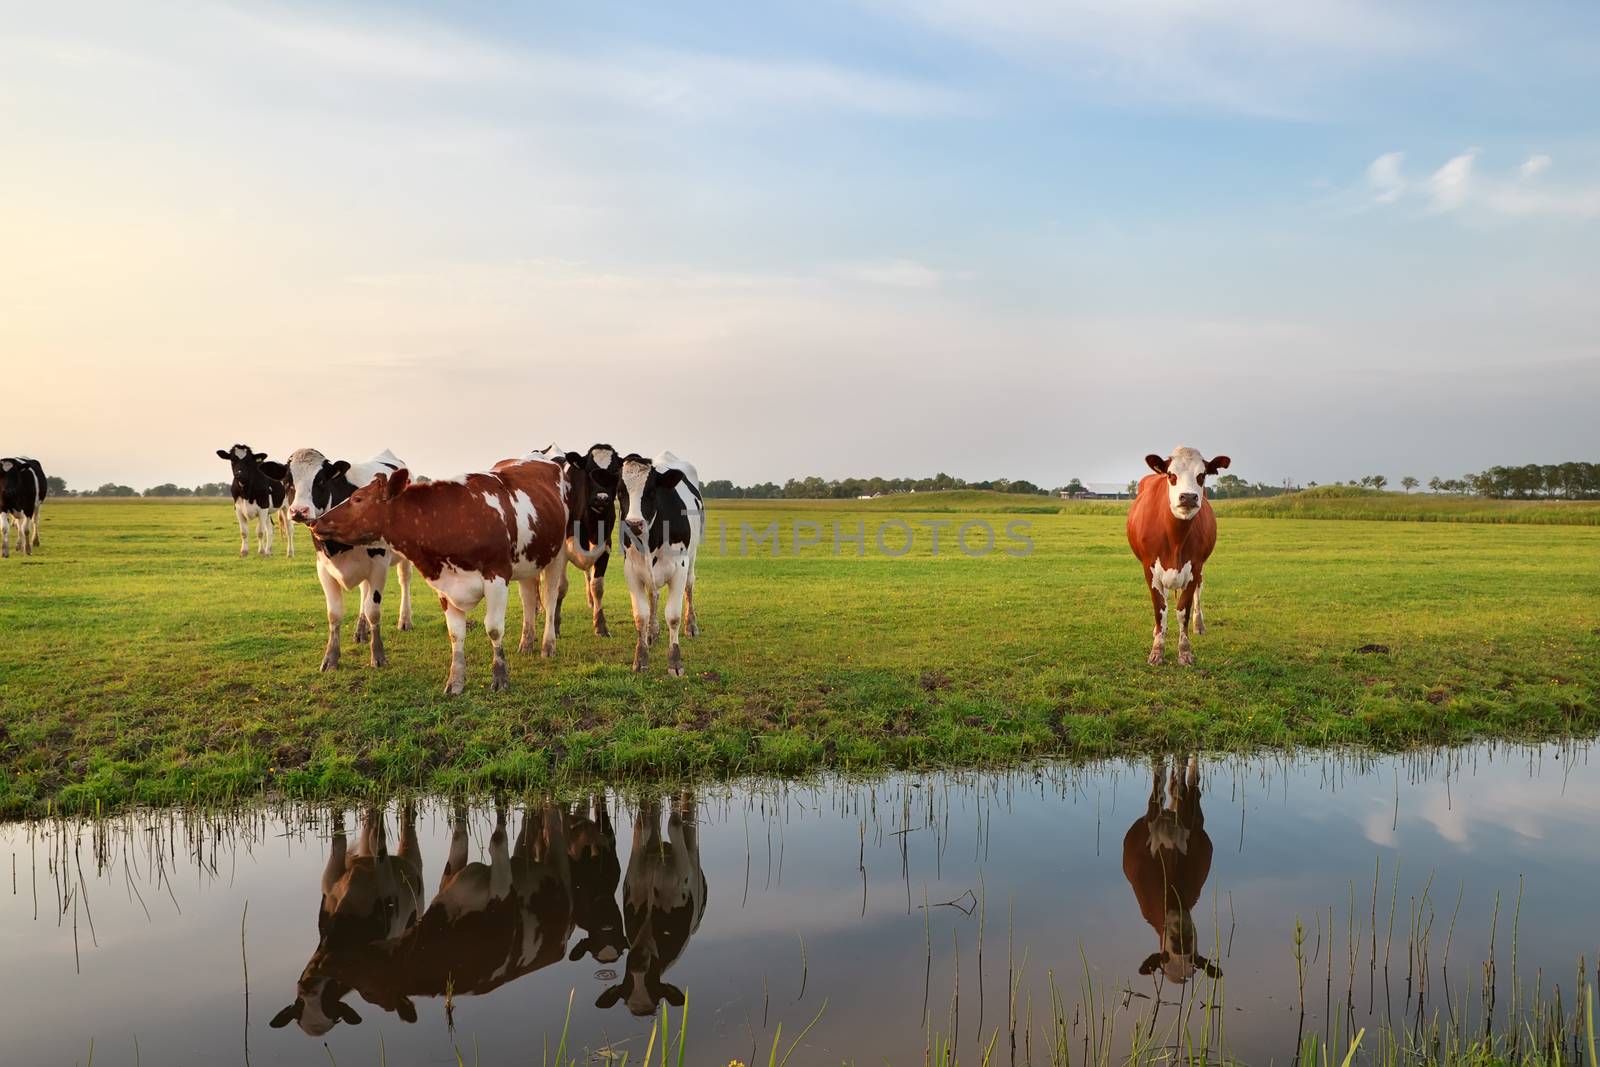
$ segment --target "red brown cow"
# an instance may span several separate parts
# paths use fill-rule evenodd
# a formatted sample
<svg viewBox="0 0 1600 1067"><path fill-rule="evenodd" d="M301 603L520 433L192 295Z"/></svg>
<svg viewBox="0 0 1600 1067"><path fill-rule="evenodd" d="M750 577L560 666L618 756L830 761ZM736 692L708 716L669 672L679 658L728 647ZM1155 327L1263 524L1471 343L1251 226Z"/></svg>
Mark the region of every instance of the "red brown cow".
<svg viewBox="0 0 1600 1067"><path fill-rule="evenodd" d="M1139 973L1150 976L1159 967L1167 979L1180 984L1189 980L1198 969L1214 979L1222 974L1215 964L1199 953L1192 912L1201 895L1210 870L1213 847L1204 825L1197 760L1191 758L1185 771L1181 759L1174 758L1170 783L1170 801L1163 797L1164 760L1154 762L1152 789L1146 813L1134 822L1126 834L1123 846L1123 869L1144 920L1157 932L1160 949L1142 961Z"/></svg>
<svg viewBox="0 0 1600 1067"><path fill-rule="evenodd" d="M1155 618L1154 635L1148 663L1159 666L1163 661L1171 598L1177 596L1180 616L1179 661L1186 666L1194 663L1189 634L1191 610L1198 634L1206 632L1200 605L1203 568L1216 543L1216 518L1204 490L1205 478L1230 465L1229 456L1218 456L1208 462L1197 450L1180 446L1166 459L1154 454L1144 457L1154 473L1140 480L1137 496L1129 512L1127 534L1130 547L1142 563L1151 594Z"/></svg>
<svg viewBox="0 0 1600 1067"><path fill-rule="evenodd" d="M493 690L508 688L508 670L502 642L510 581L519 582L524 612L520 652L532 651L536 600L541 593L546 616L542 655L554 655L558 593L565 566L565 534L568 522L567 485L560 465L540 457L501 461L491 470L413 485L407 468L378 476L315 521L311 528L319 538L355 545L385 542L410 561L439 595L451 641L452 661L444 692L453 696L464 692L466 681L466 618L481 600L486 603L484 627L493 649Z"/></svg>

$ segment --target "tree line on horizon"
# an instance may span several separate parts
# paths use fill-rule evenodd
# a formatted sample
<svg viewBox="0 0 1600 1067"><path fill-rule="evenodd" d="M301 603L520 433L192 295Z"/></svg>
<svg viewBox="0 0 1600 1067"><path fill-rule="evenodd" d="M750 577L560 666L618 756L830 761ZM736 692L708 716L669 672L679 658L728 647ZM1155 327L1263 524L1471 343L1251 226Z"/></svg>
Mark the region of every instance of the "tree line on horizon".
<svg viewBox="0 0 1600 1067"><path fill-rule="evenodd" d="M942 472L928 478L863 478L825 479L816 476L740 486L727 479L712 479L701 485L704 497L716 499L846 499L904 493L958 490L980 490L1022 495L1054 495L1086 492L1083 482L1076 478L1052 491L1022 478L968 481ZM1459 478L1431 477L1426 485L1431 492L1502 499L1600 499L1600 463L1576 462L1498 466ZM191 488L168 482L139 491L124 484L106 483L93 490L72 491L62 477L47 477L51 496L180 498L187 497L229 497L231 488L228 482L208 482ZM1228 472L1211 484L1211 495L1218 500L1280 495L1316 487L1319 483L1271 485L1248 481ZM1384 491L1390 483L1385 475L1372 475L1333 484ZM1424 484L1409 474L1398 483L1408 493ZM1138 481L1132 479L1122 495L1132 496Z"/></svg>

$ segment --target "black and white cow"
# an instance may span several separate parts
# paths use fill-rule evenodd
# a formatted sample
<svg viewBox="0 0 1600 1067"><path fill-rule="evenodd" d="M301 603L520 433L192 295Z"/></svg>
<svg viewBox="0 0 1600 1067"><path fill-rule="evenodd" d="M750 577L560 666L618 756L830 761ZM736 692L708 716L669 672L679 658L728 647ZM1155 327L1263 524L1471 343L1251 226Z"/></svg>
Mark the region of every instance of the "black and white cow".
<svg viewBox="0 0 1600 1067"><path fill-rule="evenodd" d="M38 528L40 508L48 492L48 483L41 464L37 460L27 457L0 458L0 557L8 557L10 553L10 526L14 524L19 532L19 545L24 555L31 555L32 549L40 544Z"/></svg>
<svg viewBox="0 0 1600 1067"><path fill-rule="evenodd" d="M656 593L665 586L667 592L664 612L670 639L669 672L683 676L680 646L680 624L693 636L699 634L693 605L697 550L704 536L705 512L696 469L667 451L652 461L633 453L622 459L620 485L623 513L624 574L628 584L637 636L633 667L638 672L648 667L648 645L660 633L656 613Z"/></svg>
<svg viewBox="0 0 1600 1067"><path fill-rule="evenodd" d="M591 609L594 633L602 638L610 636L603 609L604 580L609 562L612 534L616 524L616 502L622 458L610 444L594 444L586 453L564 452L553 445L541 451L544 455L563 463L569 473L569 523L566 544L568 562L585 573L587 601ZM567 577L564 572L559 590L555 632L560 632L561 606L568 589Z"/></svg>
<svg viewBox="0 0 1600 1067"><path fill-rule="evenodd" d="M355 636L356 643L371 642L371 665L382 668L387 662L381 636L382 597L391 565L398 565L400 585L399 630L410 630L413 624L410 590L412 564L384 542L359 547L323 539L313 532L317 575L325 595L328 625L328 641L320 671L334 670L339 666L345 591L360 589L361 601ZM309 524L376 477L397 471L406 465L388 449L365 463L353 465L345 460L330 461L318 450L303 447L290 455L287 468L294 489L287 512L294 523Z"/></svg>
<svg viewBox="0 0 1600 1067"><path fill-rule="evenodd" d="M240 558L248 556L248 524L253 519L258 525L258 550L263 557L271 554L274 523L281 523L287 542L286 555L292 558L294 553L293 536L287 513L287 470L283 464L268 460L266 453L255 452L246 444L236 444L228 450L217 449L217 456L231 463L233 478L230 488L237 516L241 539Z"/></svg>

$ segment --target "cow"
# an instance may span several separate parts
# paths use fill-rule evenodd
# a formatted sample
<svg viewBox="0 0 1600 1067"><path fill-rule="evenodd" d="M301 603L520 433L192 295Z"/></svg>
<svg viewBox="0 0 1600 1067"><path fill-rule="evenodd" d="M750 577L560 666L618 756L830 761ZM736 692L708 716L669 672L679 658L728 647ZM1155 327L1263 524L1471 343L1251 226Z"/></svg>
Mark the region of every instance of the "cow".
<svg viewBox="0 0 1600 1067"><path fill-rule="evenodd" d="M549 804L526 812L513 852L508 840L506 809L497 808L495 826L488 843L488 862L468 862L469 838L465 809L456 807L448 855L437 892L425 911L395 937L350 944L347 951L317 951L299 981L300 996L270 1021L275 1028L297 1019L308 1033L321 1033L305 1027L304 991L319 991L326 1006L320 1010L328 1018L359 1024L360 1014L337 998L353 990L364 1000L410 1024L418 1019L414 997L445 997L448 1013L455 997L486 994L518 978L563 959L572 930L572 902L562 808Z"/></svg>
<svg viewBox="0 0 1600 1067"><path fill-rule="evenodd" d="M444 689L448 696L465 692L467 614L485 601L485 629L493 650L493 690L508 689L509 675L502 642L510 582L519 583L524 612L520 652L532 651L536 599L542 595L546 618L541 654L554 655L556 602L565 564L568 481L563 466L536 455L497 463L492 470L413 485L408 468L380 475L312 522L311 529L321 539L361 546L387 544L411 562L441 598L452 648L451 666Z"/></svg>
<svg viewBox="0 0 1600 1067"><path fill-rule="evenodd" d="M40 511L48 493L48 482L39 460L24 456L0 458L0 558L10 557L11 525L16 526L19 547L24 555L31 555L32 549L40 545L39 529Z"/></svg>
<svg viewBox="0 0 1600 1067"><path fill-rule="evenodd" d="M274 523L280 523L286 539L286 555L292 559L294 553L293 532L287 513L287 500L291 494L286 484L287 470L283 464L268 459L266 453L255 452L246 444L236 444L228 449L217 449L216 456L230 463L233 473L230 489L234 504L241 537L240 559L249 555L249 522L254 519L258 526L257 540L259 553L265 557L271 554Z"/></svg>
<svg viewBox="0 0 1600 1067"><path fill-rule="evenodd" d="M661 999L678 1008L685 1002L682 989L663 980L663 973L679 959L703 917L707 899L707 883L700 860L695 803L686 793L676 800L669 815L667 841L660 837L661 803L653 797L644 803L634 819L632 848L624 882L623 910L627 939L627 956L622 980L599 994L595 1005L604 1010L625 999L630 1012L639 1018L652 1015Z"/></svg>
<svg viewBox="0 0 1600 1067"><path fill-rule="evenodd" d="M381 953L384 947L397 942L416 925L421 908L422 860L416 832L414 807L409 804L402 810L399 849L392 855L388 854L383 812L372 808L363 815L360 838L354 851L348 850L342 811L334 815L329 857L322 875L318 921L319 943L297 984L296 999L273 1018L270 1025L277 1029L294 1020L306 1034L319 1037L341 1022L360 1023L360 1015L341 999L353 988L340 965L343 961Z"/></svg>
<svg viewBox="0 0 1600 1067"><path fill-rule="evenodd" d="M358 547L347 543L325 540L313 532L317 576L325 595L328 626L328 640L320 670L325 672L339 667L345 591L360 589L361 602L354 636L357 644L370 640L370 663L377 668L388 664L381 636L382 598L391 564L398 566L400 586L399 630L406 631L413 627L410 587L411 563L383 542ZM365 463L354 465L344 460L330 461L316 449L302 448L289 455L286 468L293 488L288 510L292 522L309 525L327 511L348 499L356 488L406 465L388 449Z"/></svg>
<svg viewBox="0 0 1600 1067"><path fill-rule="evenodd" d="M1221 977L1221 969L1199 952L1193 913L1209 873L1214 847L1205 829L1197 760L1191 756L1185 772L1181 758L1174 758L1170 782L1170 802L1163 796L1164 759L1153 763L1153 784L1146 812L1131 825L1123 842L1123 869L1144 920L1156 931L1160 949L1141 962L1139 973L1151 976L1159 967L1168 981L1185 984L1198 970L1215 979Z"/></svg>
<svg viewBox="0 0 1600 1067"><path fill-rule="evenodd" d="M596 443L586 453L562 452L553 445L540 452L565 464L570 471L571 495L569 501L570 523L566 540L567 560L585 574L586 596L591 611L594 633L602 638L610 636L603 609L604 580L610 559L612 533L616 524L616 498L622 458L612 445ZM563 573L557 602L556 632L559 637L561 607L568 589L567 575Z"/></svg>
<svg viewBox="0 0 1600 1067"><path fill-rule="evenodd" d="M584 936L573 945L569 959L575 962L588 953L599 963L610 964L620 958L627 945L623 920L616 896L622 873L618 859L616 838L605 796L601 794L591 798L587 810L581 806L568 812L566 832L568 842L575 926L584 930Z"/></svg>
<svg viewBox="0 0 1600 1067"><path fill-rule="evenodd" d="M1176 597L1180 616L1179 663L1190 666L1195 662L1189 635L1191 611L1197 634L1206 633L1200 602L1204 566L1216 543L1216 518L1205 492L1205 479L1231 464L1228 456L1218 456L1208 461L1196 449L1179 446L1165 459L1155 454L1146 455L1146 463L1154 473L1143 477L1128 515L1127 536L1130 547L1142 564L1154 610L1154 636L1148 664L1163 664L1171 598Z"/></svg>
<svg viewBox="0 0 1600 1067"><path fill-rule="evenodd" d="M623 516L624 572L629 588L636 634L633 669L640 672L648 668L648 646L660 631L656 612L657 592L665 586L667 593L664 611L670 639L669 670L674 676L684 675L680 646L680 625L693 637L699 632L693 604L697 552L705 531L705 509L695 468L667 452L651 461L633 453L623 458L620 475Z"/></svg>

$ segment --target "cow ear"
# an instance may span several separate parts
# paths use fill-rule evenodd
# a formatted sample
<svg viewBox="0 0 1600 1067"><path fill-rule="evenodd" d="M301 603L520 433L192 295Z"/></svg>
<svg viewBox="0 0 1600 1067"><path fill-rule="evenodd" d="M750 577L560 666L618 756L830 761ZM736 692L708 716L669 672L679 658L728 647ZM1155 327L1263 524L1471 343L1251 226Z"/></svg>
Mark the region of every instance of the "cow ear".
<svg viewBox="0 0 1600 1067"><path fill-rule="evenodd" d="M261 464L261 469L269 478L280 479L284 478L288 473L287 468L284 464L274 461L268 461Z"/></svg>
<svg viewBox="0 0 1600 1067"><path fill-rule="evenodd" d="M681 470L670 468L658 471L658 484L663 488L673 488L683 481L684 475Z"/></svg>
<svg viewBox="0 0 1600 1067"><path fill-rule="evenodd" d="M586 937L574 945L568 956L569 962L576 962L580 960L588 950L591 938Z"/></svg>
<svg viewBox="0 0 1600 1067"><path fill-rule="evenodd" d="M1229 468L1231 462L1230 458L1225 455L1220 456L1216 456L1207 463L1206 470L1207 474L1216 474L1219 469Z"/></svg>
<svg viewBox="0 0 1600 1067"><path fill-rule="evenodd" d="M340 1019L352 1025L358 1025L361 1021L361 1016L357 1013L353 1007L342 1001L336 1003L336 1013Z"/></svg>
<svg viewBox="0 0 1600 1067"><path fill-rule="evenodd" d="M1220 979L1223 975L1222 970L1211 961L1202 956L1198 958L1205 974L1212 979Z"/></svg>
<svg viewBox="0 0 1600 1067"><path fill-rule="evenodd" d="M339 460L332 463L333 472L337 475L341 475L347 473L351 465L349 461Z"/></svg>
<svg viewBox="0 0 1600 1067"><path fill-rule="evenodd" d="M231 462L232 458L228 451L219 449L215 451L218 457Z"/></svg>
<svg viewBox="0 0 1600 1067"><path fill-rule="evenodd" d="M264 452L259 453L254 453L253 456L254 460L258 463L268 460L268 454Z"/></svg>
<svg viewBox="0 0 1600 1067"><path fill-rule="evenodd" d="M564 458L567 463L576 466L580 466L584 463L585 457L579 453L570 451L565 453Z"/></svg>
<svg viewBox="0 0 1600 1067"><path fill-rule="evenodd" d="M660 996L672 1007L681 1008L685 1001L684 992L678 987L668 983L659 983Z"/></svg>
<svg viewBox="0 0 1600 1067"><path fill-rule="evenodd" d="M401 468L388 476L386 487L386 497L392 500L405 490L409 483L410 477L408 468Z"/></svg>
<svg viewBox="0 0 1600 1067"><path fill-rule="evenodd" d="M1161 953L1153 953L1140 964L1139 973L1147 976L1153 974L1161 962Z"/></svg>
<svg viewBox="0 0 1600 1067"><path fill-rule="evenodd" d="M303 1002L298 1000L294 1003L289 1005L276 1014L270 1021L269 1026L275 1029L285 1027L290 1021L299 1020L303 1007Z"/></svg>
<svg viewBox="0 0 1600 1067"><path fill-rule="evenodd" d="M603 1010L611 1008L620 1000L623 992L623 985L619 983L604 990L597 998L595 1002L596 1007Z"/></svg>
<svg viewBox="0 0 1600 1067"><path fill-rule="evenodd" d="M1160 474L1164 474L1168 473L1168 460L1156 454L1148 454L1145 458L1146 465L1153 471Z"/></svg>
<svg viewBox="0 0 1600 1067"><path fill-rule="evenodd" d="M416 1023L418 1016L413 1001L408 997L401 997L395 1009L398 1015L405 1023Z"/></svg>

